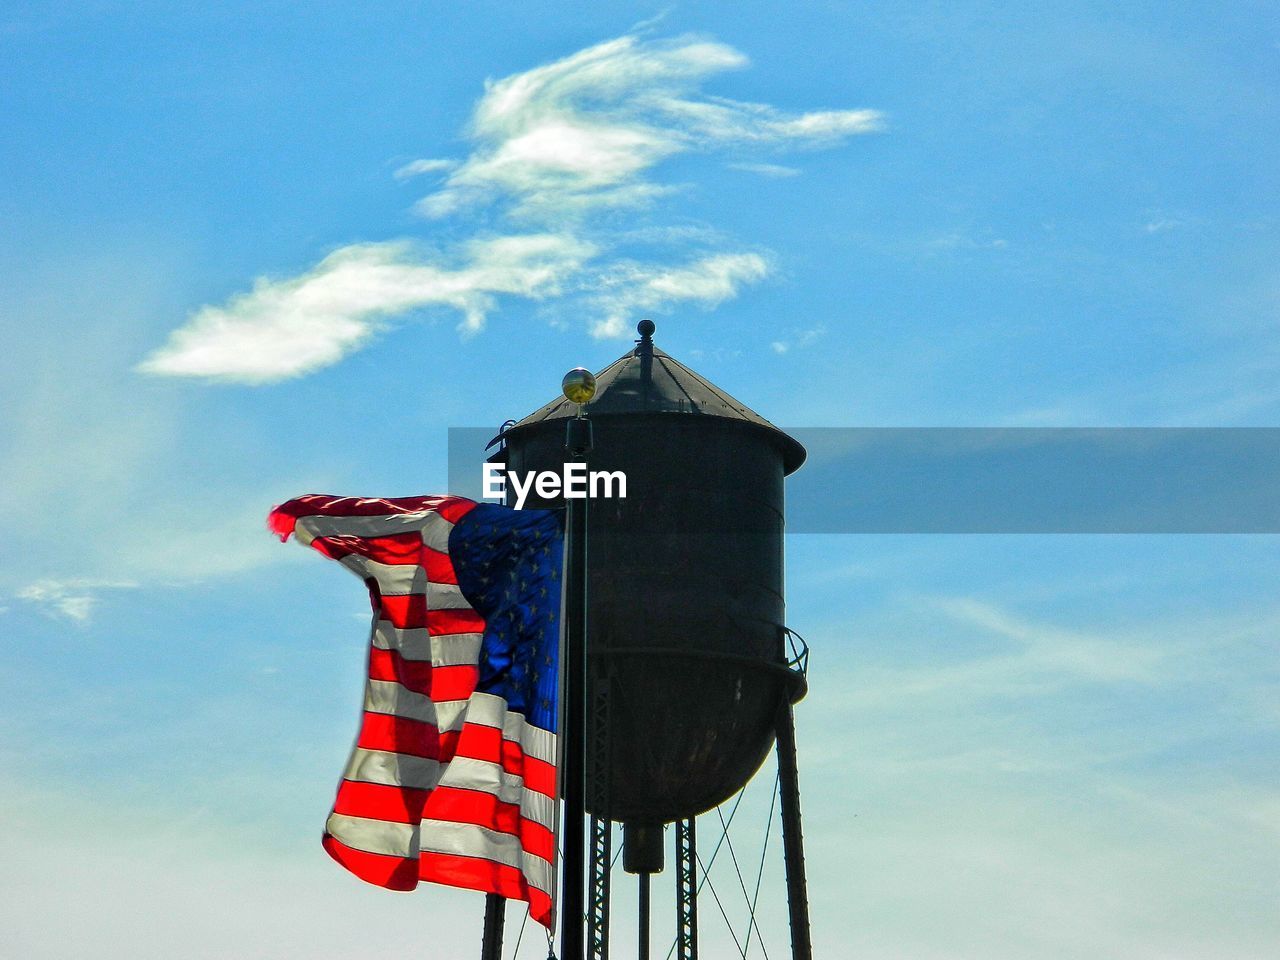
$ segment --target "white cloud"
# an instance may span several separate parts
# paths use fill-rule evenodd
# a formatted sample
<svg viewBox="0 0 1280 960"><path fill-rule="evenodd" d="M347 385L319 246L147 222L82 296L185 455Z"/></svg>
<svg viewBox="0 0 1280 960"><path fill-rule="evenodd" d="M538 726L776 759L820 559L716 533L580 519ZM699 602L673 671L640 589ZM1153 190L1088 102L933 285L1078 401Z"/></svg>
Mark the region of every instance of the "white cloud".
<svg viewBox="0 0 1280 960"><path fill-rule="evenodd" d="M1152 234L1171 231L1176 229L1185 225L1185 221L1181 219L1173 217L1158 217L1149 221L1144 224L1145 233Z"/></svg>
<svg viewBox="0 0 1280 960"><path fill-rule="evenodd" d="M993 604L971 598L941 598L936 601L937 608L956 621L1016 642L1022 646L1022 652L1009 661L1017 674L1026 677L1050 675L1103 682L1127 682L1150 683L1162 676L1162 660L1165 655L1159 646L1127 638L1123 641L1025 620Z"/></svg>
<svg viewBox="0 0 1280 960"><path fill-rule="evenodd" d="M440 172L454 168L457 163L446 159L419 159L403 165L395 170L393 176L399 180L407 179L427 173Z"/></svg>
<svg viewBox="0 0 1280 960"><path fill-rule="evenodd" d="M825 327L820 326L800 331L792 339L774 341L770 343L771 349L778 355L784 354L797 347L801 348L810 346L825 334Z"/></svg>
<svg viewBox="0 0 1280 960"><path fill-rule="evenodd" d="M742 285L758 282L769 274L769 265L761 255L752 253L734 253L709 256L688 264L676 267L620 263L599 280L603 290L591 299L600 312L590 330L596 338L624 336L629 332L629 322L636 313L665 309L676 302L692 302L708 309L736 295Z"/></svg>
<svg viewBox="0 0 1280 960"><path fill-rule="evenodd" d="M332 464L321 473L263 455L258 433L250 426L237 428L232 454L209 460L208 423L169 390L141 381L128 370L136 360L136 332L169 301L155 269L131 250L112 250L62 264L32 285L42 298L37 307L12 297L0 307L0 325L38 331L3 357L6 416L0 443L0 539L7 547L0 565L0 603L8 603L12 614L38 611L68 624L87 617L96 624L136 600L127 592L130 584L170 585L230 576L267 564L290 564L294 551L282 551L262 530L266 508L303 488L324 489ZM95 326L84 321L109 302L114 323Z"/></svg>
<svg viewBox="0 0 1280 960"><path fill-rule="evenodd" d="M678 193L681 185L658 182L652 175L661 162L680 153L732 150L736 158L754 150L828 146L881 127L882 114L866 109L788 113L775 107L702 94L699 87L713 75L747 66L747 57L723 43L690 37L654 41L625 35L518 74L487 82L465 133L471 150L463 159L429 158L405 163L394 172L398 180L425 174L444 175L439 188L417 202L419 212L436 219L488 208L508 233L464 241L437 254L424 254L406 241L355 244L338 249L302 275L283 279L259 278L250 291L198 310L138 367L147 373L264 385L327 367L365 345L397 317L420 308L445 307L462 313L461 334L476 334L503 296L532 300L567 299L595 337L623 335L635 311L660 311L680 302L711 308L769 274L765 256L729 250L707 230L701 240L669 233L665 253L673 263L642 264L616 251L634 241L637 224L621 222L619 213ZM790 176L795 169L743 159L737 166L768 176ZM656 235L664 228L646 223L642 228Z"/></svg>
<svg viewBox="0 0 1280 960"><path fill-rule="evenodd" d="M926 249L937 251L944 250L997 250L1004 249L1009 245L1005 238L980 238L964 232L955 231L933 237L923 243Z"/></svg>
<svg viewBox="0 0 1280 960"><path fill-rule="evenodd" d="M711 75L747 66L746 56L724 44L690 37L648 42L629 35L590 47L563 59L489 84L476 109L469 134L476 148L447 179L442 189L425 198L419 209L428 216L442 216L472 204L496 200L510 201L517 216L547 217L579 216L592 208L642 204L670 189L644 179L647 172L665 159L682 152L746 145L822 145L881 128L883 116L875 110L830 110L790 115L771 106L702 95L697 88Z"/></svg>
<svg viewBox="0 0 1280 960"><path fill-rule="evenodd" d="M1039 699L1066 691L1123 690L1129 695L1148 699L1196 684L1214 686L1254 679L1253 658L1262 638L1273 636L1280 621L1280 611L1264 611L1234 618L1213 616L1091 629L1024 616L988 600L964 596L909 597L900 601L911 608L910 629L919 631L924 621L935 636L948 638L939 648L949 651L926 663L866 666L858 690L847 698L850 709L885 708L892 704L930 705L943 713L974 711L979 704ZM1164 731L1169 737L1202 735L1203 730L1180 727L1169 721ZM1232 709L1257 715L1256 704L1237 697ZM1117 749L1142 749L1125 740ZM1262 714L1257 722L1276 723Z"/></svg>
<svg viewBox="0 0 1280 960"><path fill-rule="evenodd" d="M105 590L135 589L139 584L129 581L120 581L74 578L61 580L55 579L43 579L32 583L17 591L16 596L20 599L39 604L46 614L53 617L59 617L83 623L90 619L93 609L99 600L98 593Z"/></svg>
<svg viewBox="0 0 1280 960"><path fill-rule="evenodd" d="M728 166L733 169L749 172L772 178L789 178L799 175L801 171L796 168L783 165L768 163L733 163Z"/></svg>
<svg viewBox="0 0 1280 960"><path fill-rule="evenodd" d="M1201 592L1161 616L1136 615L1114 583L1095 579L1107 552L1089 550L1088 586L1074 585L1064 608L1061 581L1036 580L1036 590L1010 605L988 597L898 595L886 603L884 617L837 620L809 636L815 652L826 649L833 662L810 675L810 695L797 710L806 791L822 800L804 811L813 832L826 838L810 855L811 876L837 876L854 848L875 880L815 901L815 916L838 917L842 904L863 902L862 952L884 957L1090 957L1122 944L1125 957L1185 956L1187 942L1209 946L1192 955L1263 957L1274 934L1277 833L1259 826L1275 815L1280 797L1257 760L1257 743L1274 743L1276 713L1256 714L1253 703L1275 704L1272 647L1278 613L1269 603L1215 615ZM968 918L993 896L1005 896L995 924L971 925ZM918 569L924 556L916 544L877 575L893 579L902 566ZM865 653L850 653L839 646L852 630L865 639ZM930 925L919 926L921 901L938 906ZM828 934L835 956L846 924ZM1154 573L1147 558L1134 573L1140 581Z"/></svg>
<svg viewBox="0 0 1280 960"><path fill-rule="evenodd" d="M526 234L471 241L463 248L463 262L457 267L442 266L416 254L410 244L402 242L347 246L333 253L304 275L279 281L260 278L249 293L235 297L224 307L205 306L140 366L144 372L220 379L254 384L272 382L307 373L331 365L366 343L392 317L420 307L441 306L462 312L461 331L471 334L481 330L500 293L537 299L556 294L566 278L575 274L594 251L588 243L560 234Z"/></svg>

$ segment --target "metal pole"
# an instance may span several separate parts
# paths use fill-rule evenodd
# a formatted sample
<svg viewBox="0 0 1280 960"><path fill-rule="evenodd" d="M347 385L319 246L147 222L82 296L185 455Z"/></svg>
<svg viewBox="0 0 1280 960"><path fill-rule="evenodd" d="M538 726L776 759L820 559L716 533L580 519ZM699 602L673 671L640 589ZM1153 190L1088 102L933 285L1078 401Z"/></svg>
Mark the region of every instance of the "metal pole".
<svg viewBox="0 0 1280 960"><path fill-rule="evenodd" d="M587 952L590 960L608 960L609 945L611 840L611 821L594 815L590 818L591 846L590 873L589 885L590 897L587 915Z"/></svg>
<svg viewBox="0 0 1280 960"><path fill-rule="evenodd" d="M777 746L780 783L782 831L790 920L793 960L811 960L812 953L804 861L794 719L791 702L785 700L780 708L777 726Z"/></svg>
<svg viewBox="0 0 1280 960"><path fill-rule="evenodd" d="M676 822L677 851L677 960L697 960L698 920L697 915L696 846L695 817Z"/></svg>
<svg viewBox="0 0 1280 960"><path fill-rule="evenodd" d="M568 534L565 610L566 647L563 731L563 797L565 829L561 892L561 960L584 960L584 918L585 716L586 579L587 569L587 498L566 498ZM565 449L572 460L582 462L591 448L591 422L580 414L567 422Z"/></svg>
<svg viewBox="0 0 1280 960"><path fill-rule="evenodd" d="M638 877L638 914L639 912L638 960L650 960L650 887L651 873L640 873Z"/></svg>
<svg viewBox="0 0 1280 960"><path fill-rule="evenodd" d="M505 914L506 898L496 894L486 894L481 960L501 960L501 956Z"/></svg>
<svg viewBox="0 0 1280 960"><path fill-rule="evenodd" d="M586 737L590 753L586 770L590 807L590 862L588 882L589 895L587 913L587 955L590 960L608 960L609 949L612 851L612 823L608 816L610 772L610 741L608 725L612 676L608 670L601 670L597 663L590 668L590 720Z"/></svg>

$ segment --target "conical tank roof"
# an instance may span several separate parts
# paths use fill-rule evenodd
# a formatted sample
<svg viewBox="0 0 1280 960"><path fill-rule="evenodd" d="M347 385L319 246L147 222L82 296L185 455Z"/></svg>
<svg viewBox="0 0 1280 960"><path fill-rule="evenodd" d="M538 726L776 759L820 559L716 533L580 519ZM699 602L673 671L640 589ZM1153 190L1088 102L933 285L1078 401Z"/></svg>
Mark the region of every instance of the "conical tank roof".
<svg viewBox="0 0 1280 960"><path fill-rule="evenodd" d="M785 474L793 473L806 459L806 451L801 444L763 417L654 345L652 339L654 323L642 320L638 327L641 337L634 348L597 373L595 397L585 406L585 412L592 418L618 415L657 414L704 416L747 423L765 433L781 449ZM564 397L558 397L504 430L504 437L543 422L577 416L577 406Z"/></svg>

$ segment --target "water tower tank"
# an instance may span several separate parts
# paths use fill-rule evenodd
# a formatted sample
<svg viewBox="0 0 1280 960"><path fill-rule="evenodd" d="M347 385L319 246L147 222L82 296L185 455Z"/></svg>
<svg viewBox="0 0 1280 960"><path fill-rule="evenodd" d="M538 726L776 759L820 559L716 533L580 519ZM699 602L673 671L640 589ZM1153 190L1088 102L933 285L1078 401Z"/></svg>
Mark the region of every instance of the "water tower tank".
<svg viewBox="0 0 1280 960"><path fill-rule="evenodd" d="M624 471L627 478L627 498L589 500L587 611L589 694L607 684L609 704L604 726L588 733L608 751L589 750L587 798L591 813L617 821L655 825L700 814L729 798L751 778L771 748L780 705L803 696L803 679L787 666L783 586L784 477L803 464L805 448L759 415L653 345L653 323L644 320L636 347L597 374L597 393L586 409L593 423L594 446L586 461L590 470ZM504 447L495 457L514 471L562 470L566 421L577 409L561 397L519 421L503 432ZM531 498L528 506L563 506L562 501Z"/></svg>

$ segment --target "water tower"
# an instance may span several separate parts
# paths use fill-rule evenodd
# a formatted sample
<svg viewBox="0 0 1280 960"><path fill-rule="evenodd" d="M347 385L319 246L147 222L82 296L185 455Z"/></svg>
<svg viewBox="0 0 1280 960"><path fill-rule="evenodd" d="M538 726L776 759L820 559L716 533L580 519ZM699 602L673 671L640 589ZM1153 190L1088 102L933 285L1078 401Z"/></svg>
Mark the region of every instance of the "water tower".
<svg viewBox="0 0 1280 960"><path fill-rule="evenodd" d="M676 824L678 957L697 957L695 818L740 791L777 744L784 848L794 959L808 960L810 953L792 706L805 692L803 644L784 623L784 478L802 465L806 451L797 441L653 344L654 323L642 320L636 346L596 375L595 395L584 409L592 425L593 443L583 456L590 471L622 471L627 477L627 497L591 500L586 531L586 808L592 818L585 955L603 960L608 954L610 822L623 824L623 868L639 877L641 959L648 956L649 877L664 867L663 825ZM560 471L566 459L566 425L580 413L576 404L560 397L503 429L493 459L516 471ZM493 951L494 903L486 917L486 950ZM534 496L525 505L558 508L566 503ZM565 895L566 920L573 901Z"/></svg>

